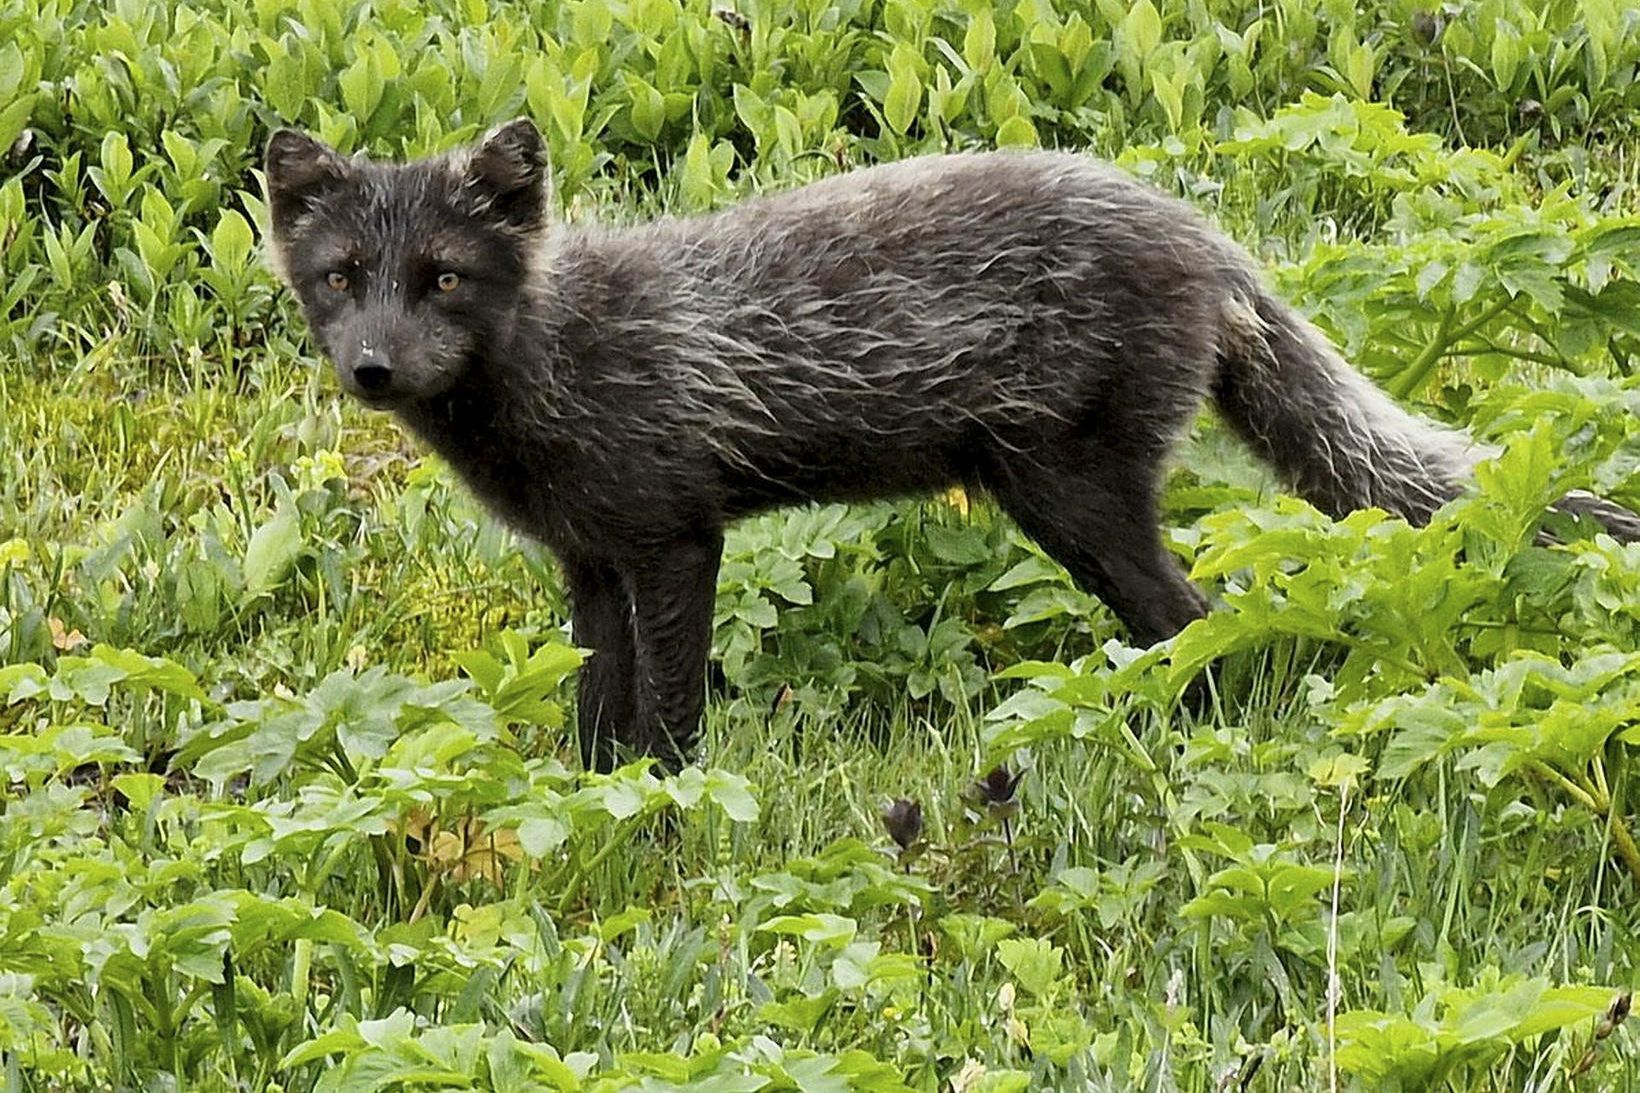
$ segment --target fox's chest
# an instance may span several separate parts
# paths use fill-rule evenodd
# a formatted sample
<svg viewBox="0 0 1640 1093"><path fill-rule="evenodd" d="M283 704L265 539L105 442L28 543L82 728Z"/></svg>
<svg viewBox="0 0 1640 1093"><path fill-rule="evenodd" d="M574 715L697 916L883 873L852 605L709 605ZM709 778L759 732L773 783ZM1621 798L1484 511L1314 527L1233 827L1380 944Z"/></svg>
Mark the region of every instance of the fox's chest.
<svg viewBox="0 0 1640 1093"><path fill-rule="evenodd" d="M469 490L494 514L518 532L539 541L560 555L611 557L643 548L649 542L691 530L705 508L695 497L702 482L640 455L645 448L587 428L587 436L566 439L549 428L508 421L501 416L474 416L470 411L460 414L403 413L405 423L449 463Z"/></svg>
<svg viewBox="0 0 1640 1093"><path fill-rule="evenodd" d="M516 530L554 545L560 523L554 502L554 482L550 468L545 467L538 448L480 407L459 404L409 408L400 413L402 421L422 440L433 448L456 472L468 489L492 512Z"/></svg>

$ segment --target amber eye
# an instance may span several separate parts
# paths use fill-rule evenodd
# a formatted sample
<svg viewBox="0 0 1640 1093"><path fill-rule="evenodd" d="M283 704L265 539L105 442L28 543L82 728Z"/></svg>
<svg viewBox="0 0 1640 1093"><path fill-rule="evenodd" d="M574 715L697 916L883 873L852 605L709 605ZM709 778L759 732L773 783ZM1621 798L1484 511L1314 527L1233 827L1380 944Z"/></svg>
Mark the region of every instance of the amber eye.
<svg viewBox="0 0 1640 1093"><path fill-rule="evenodd" d="M453 291L460 283L460 277L457 273L450 271L446 271L439 274L436 283L440 291L447 292Z"/></svg>
<svg viewBox="0 0 1640 1093"><path fill-rule="evenodd" d="M348 276L342 271L330 271L326 277L326 282L329 288L338 292L344 292L348 290L350 283Z"/></svg>

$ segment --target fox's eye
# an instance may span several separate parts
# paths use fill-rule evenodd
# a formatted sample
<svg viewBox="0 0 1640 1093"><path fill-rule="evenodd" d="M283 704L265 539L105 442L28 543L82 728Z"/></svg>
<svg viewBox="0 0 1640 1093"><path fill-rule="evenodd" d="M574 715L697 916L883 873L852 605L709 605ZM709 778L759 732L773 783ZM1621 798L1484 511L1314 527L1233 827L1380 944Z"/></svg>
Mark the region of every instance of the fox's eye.
<svg viewBox="0 0 1640 1093"><path fill-rule="evenodd" d="M447 292L453 291L460 283L461 277L453 271L445 271L438 275L436 283L440 291Z"/></svg>
<svg viewBox="0 0 1640 1093"><path fill-rule="evenodd" d="M330 271L326 276L326 282L329 288L338 292L344 292L348 290L350 283L348 276L342 271Z"/></svg>

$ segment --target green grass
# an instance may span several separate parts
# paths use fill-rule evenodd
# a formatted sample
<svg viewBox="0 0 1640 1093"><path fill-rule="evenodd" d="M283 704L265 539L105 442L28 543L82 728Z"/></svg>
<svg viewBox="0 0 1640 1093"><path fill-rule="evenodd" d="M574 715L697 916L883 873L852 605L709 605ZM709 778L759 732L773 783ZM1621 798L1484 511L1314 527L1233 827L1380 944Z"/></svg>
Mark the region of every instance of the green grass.
<svg viewBox="0 0 1640 1093"><path fill-rule="evenodd" d="M1640 724L1640 550L1562 526L1565 546L1533 545L1546 503L1573 487L1640 503L1635 43L1634 17L1619 5L1473 5L1442 15L1435 43L1415 4L1309 5L748 5L746 31L700 4L382 4L329 11L309 3L91 6L28 0L1 8L0 135L33 130L0 172L0 767L0 1056L8 1089L1189 1089L1596 1089L1640 1087L1633 1028L1613 1006L1636 981L1633 763ZM754 519L729 536L701 771L659 781L635 766L606 779L575 772L564 601L550 557L502 530L389 420L346 403L253 249L255 145L281 119L379 153L446 145L518 111L547 126L564 214L618 221L712 206L878 158L1018 139L1094 149L1191 198L1272 265L1272 278L1392 390L1510 448L1470 497L1422 532L1368 514L1335 524L1286 499L1207 418L1182 452L1167 500L1175 544L1222 607L1164 651L1126 650L1113 620L980 498L796 511ZM1216 699L1199 720L1173 708L1177 689L1211 659ZM881 817L900 798L921 805L922 831L902 852ZM1022 775L1014 801L986 802L974 783L1000 762ZM1262 17L1261 47L1233 47Z"/></svg>

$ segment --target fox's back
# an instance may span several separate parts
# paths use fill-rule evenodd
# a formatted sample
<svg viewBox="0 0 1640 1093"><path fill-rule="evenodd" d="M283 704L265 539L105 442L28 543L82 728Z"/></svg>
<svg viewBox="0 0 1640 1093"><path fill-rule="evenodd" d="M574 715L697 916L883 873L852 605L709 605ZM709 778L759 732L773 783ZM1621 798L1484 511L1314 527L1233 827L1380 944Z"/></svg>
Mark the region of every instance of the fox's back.
<svg viewBox="0 0 1640 1093"><path fill-rule="evenodd" d="M572 282L567 310L599 317L581 332L589 376L607 400L617 384L633 391L632 419L676 425L678 435L706 435L730 467L743 462L747 477L813 493L824 483L890 483L910 491L964 474L964 455L1010 433L1082 425L1134 384L1196 398L1205 384L1217 300L1203 289L1231 259L1222 244L1186 207L1087 157L1056 153L987 153L926 157L862 170L741 203L728 211L568 242L557 276ZM653 404L644 391L666 391L670 403Z"/></svg>
<svg viewBox="0 0 1640 1093"><path fill-rule="evenodd" d="M723 318L746 321L752 330L774 321L804 339L797 352L823 371L840 368L883 381L923 363L946 371L953 352L979 362L1004 356L1017 374L1021 354L1050 347L1066 325L1142 314L1168 295L1187 296L1227 258L1221 242L1189 208L1094 160L1071 153L990 153L921 157L839 175L793 190L755 198L725 212L658 224L652 238L681 268L680 290L714 301Z"/></svg>

